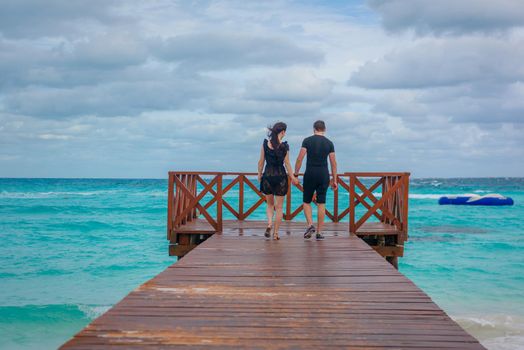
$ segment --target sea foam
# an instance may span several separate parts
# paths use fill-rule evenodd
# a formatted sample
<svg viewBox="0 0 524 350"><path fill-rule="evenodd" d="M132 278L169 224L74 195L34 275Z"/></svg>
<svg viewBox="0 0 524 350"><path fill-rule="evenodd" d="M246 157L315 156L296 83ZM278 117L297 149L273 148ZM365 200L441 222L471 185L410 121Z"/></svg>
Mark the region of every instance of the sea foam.
<svg viewBox="0 0 524 350"><path fill-rule="evenodd" d="M111 306L105 305L85 305L79 304L81 305L77 305L78 309L85 314L86 317L90 319L94 319L98 317L104 313L111 308Z"/></svg>
<svg viewBox="0 0 524 350"><path fill-rule="evenodd" d="M452 318L490 350L524 349L524 318L520 316L499 314L497 315L465 316L452 316Z"/></svg>

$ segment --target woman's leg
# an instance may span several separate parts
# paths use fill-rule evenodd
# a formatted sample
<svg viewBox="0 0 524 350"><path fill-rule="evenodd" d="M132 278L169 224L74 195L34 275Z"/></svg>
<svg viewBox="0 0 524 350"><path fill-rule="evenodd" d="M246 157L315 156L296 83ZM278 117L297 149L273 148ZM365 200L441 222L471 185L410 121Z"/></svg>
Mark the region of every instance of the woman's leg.
<svg viewBox="0 0 524 350"><path fill-rule="evenodd" d="M275 205L274 200L274 196L272 195L266 195L266 206L267 222L267 226L270 227L272 226L274 211L274 207Z"/></svg>
<svg viewBox="0 0 524 350"><path fill-rule="evenodd" d="M275 202L276 218L274 228L274 237L278 237L279 228L283 217L283 202L285 197L283 196L275 196Z"/></svg>

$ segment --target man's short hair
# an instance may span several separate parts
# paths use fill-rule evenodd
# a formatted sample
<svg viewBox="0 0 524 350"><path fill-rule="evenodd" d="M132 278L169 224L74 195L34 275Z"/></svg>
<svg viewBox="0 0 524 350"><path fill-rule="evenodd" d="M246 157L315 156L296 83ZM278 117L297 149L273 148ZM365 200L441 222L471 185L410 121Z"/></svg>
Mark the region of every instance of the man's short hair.
<svg viewBox="0 0 524 350"><path fill-rule="evenodd" d="M326 130L325 122L321 120L317 120L313 125L313 126L316 131L320 131L322 132Z"/></svg>

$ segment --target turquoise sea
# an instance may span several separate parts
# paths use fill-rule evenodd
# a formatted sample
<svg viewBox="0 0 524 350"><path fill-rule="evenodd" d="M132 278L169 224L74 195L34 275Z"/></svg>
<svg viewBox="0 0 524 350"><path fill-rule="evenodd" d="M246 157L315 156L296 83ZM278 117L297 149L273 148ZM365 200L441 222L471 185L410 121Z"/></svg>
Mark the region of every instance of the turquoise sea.
<svg viewBox="0 0 524 350"><path fill-rule="evenodd" d="M177 260L167 255L166 226L166 212L167 180L97 179L0 179L0 349L54 349L136 287ZM425 291L456 320L491 349L524 349L524 178L481 178L477 179L412 179L410 186L410 239L406 246L405 257L400 260L400 270ZM511 207L485 207L439 206L437 202L441 194L498 193L513 197L515 205ZM253 218L264 218L262 207Z"/></svg>

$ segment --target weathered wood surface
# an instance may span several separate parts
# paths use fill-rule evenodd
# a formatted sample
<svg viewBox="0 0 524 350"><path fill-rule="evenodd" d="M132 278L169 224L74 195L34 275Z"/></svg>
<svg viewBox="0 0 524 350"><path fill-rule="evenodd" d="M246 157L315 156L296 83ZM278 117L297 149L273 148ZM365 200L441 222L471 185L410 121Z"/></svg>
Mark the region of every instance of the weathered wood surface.
<svg viewBox="0 0 524 350"><path fill-rule="evenodd" d="M369 222L363 224L361 228L357 231L357 235L393 235L398 234L398 232L393 225L377 222ZM217 232L205 219L195 219L176 229L176 233L195 234L209 234ZM265 228L266 222L261 220L248 220L244 221L232 220L223 220L223 232L227 232L233 230L240 230L244 228L252 229L261 227ZM348 224L347 222L329 222L324 223L324 231L336 231L347 236L349 235ZM297 226L299 231L305 226L305 222L295 221L283 221L280 227L284 230L296 230Z"/></svg>
<svg viewBox="0 0 524 350"><path fill-rule="evenodd" d="M196 235L203 235L208 236L217 232L205 219L195 219L176 229L178 237L173 235L173 240L179 243L170 245L170 255L183 256L197 246L200 240L195 240L191 241L190 237ZM232 220L223 220L223 234L237 233L242 234L245 228L251 234L256 234L262 236L266 225L266 221L256 220L248 220L244 221ZM400 234L393 225L377 222L367 222L362 225L357 232L358 237L375 236L394 236ZM348 222L325 222L323 231L328 234L345 236L349 236L348 227ZM384 256L403 257L403 245L388 246L372 246L375 250ZM305 222L297 222L283 221L281 225L281 233L299 232L305 228Z"/></svg>
<svg viewBox="0 0 524 350"><path fill-rule="evenodd" d="M479 343L446 315L429 297L356 236L348 237L347 231L339 232L328 225L325 241L304 241L301 235L302 225L287 223L283 228L280 241L262 239L263 227L240 224L236 227L225 224L224 234L215 234L179 261L132 292L124 299L65 344L62 349L108 349L138 348L170 349L190 346L196 349L224 348L251 349L345 348L354 349L484 349Z"/></svg>

